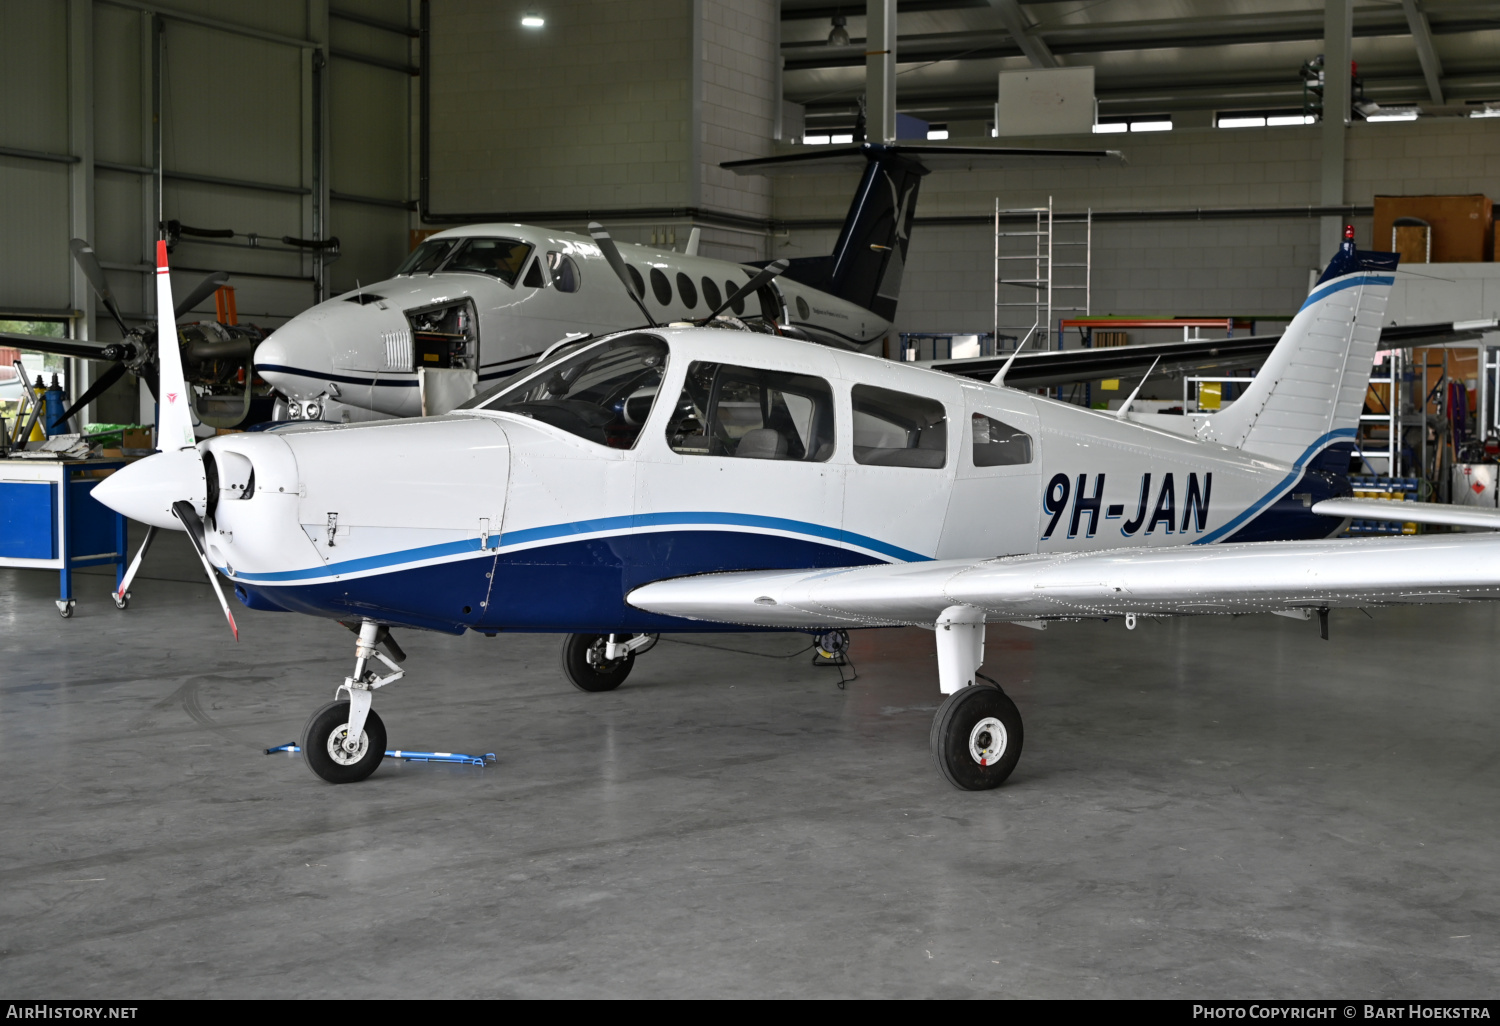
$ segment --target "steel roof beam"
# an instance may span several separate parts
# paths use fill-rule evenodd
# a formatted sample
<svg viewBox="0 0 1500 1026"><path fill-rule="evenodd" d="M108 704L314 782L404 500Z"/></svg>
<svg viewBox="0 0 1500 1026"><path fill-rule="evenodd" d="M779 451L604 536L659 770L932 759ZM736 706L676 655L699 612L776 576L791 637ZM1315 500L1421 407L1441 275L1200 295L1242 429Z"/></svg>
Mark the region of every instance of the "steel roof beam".
<svg viewBox="0 0 1500 1026"><path fill-rule="evenodd" d="M1422 68L1432 102L1441 106L1444 102L1441 84L1442 66L1433 44L1431 28L1427 17L1417 0L1402 0L1402 6Z"/></svg>
<svg viewBox="0 0 1500 1026"><path fill-rule="evenodd" d="M1007 31L1034 67L1043 68L1054 68L1059 66L1059 62L1045 40L1036 32L1027 15L1016 0L990 0L991 5L998 15Z"/></svg>

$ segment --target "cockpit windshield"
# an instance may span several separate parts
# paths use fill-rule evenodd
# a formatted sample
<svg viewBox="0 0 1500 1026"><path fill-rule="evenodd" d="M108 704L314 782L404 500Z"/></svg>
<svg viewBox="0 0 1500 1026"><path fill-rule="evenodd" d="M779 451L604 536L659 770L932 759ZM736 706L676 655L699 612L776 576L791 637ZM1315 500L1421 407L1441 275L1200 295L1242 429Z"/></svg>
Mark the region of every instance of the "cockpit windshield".
<svg viewBox="0 0 1500 1026"><path fill-rule="evenodd" d="M461 239L449 238L425 240L414 250L409 255L396 271L396 275L402 275L433 272L452 251Z"/></svg>
<svg viewBox="0 0 1500 1026"><path fill-rule="evenodd" d="M397 270L398 275L441 272L476 272L491 275L513 286L532 249L529 244L511 239L467 237L460 238L429 239L422 243Z"/></svg>
<svg viewBox="0 0 1500 1026"><path fill-rule="evenodd" d="M653 407L666 368L668 346L660 337L642 333L633 333L598 342L579 352L565 353L546 363L520 382L501 389L497 394L478 396L463 406L524 415L611 448L632 449Z"/></svg>

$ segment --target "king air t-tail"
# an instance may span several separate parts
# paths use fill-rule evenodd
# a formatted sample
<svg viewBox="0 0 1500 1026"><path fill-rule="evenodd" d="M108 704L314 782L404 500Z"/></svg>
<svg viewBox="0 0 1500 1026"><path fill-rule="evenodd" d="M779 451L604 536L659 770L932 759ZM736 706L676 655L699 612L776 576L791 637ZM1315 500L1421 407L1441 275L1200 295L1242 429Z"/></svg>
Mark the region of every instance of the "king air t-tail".
<svg viewBox="0 0 1500 1026"><path fill-rule="evenodd" d="M1328 540L1350 516L1390 518L1380 501L1351 499L1346 471L1397 258L1344 244L1243 396L1189 435L983 382L795 339L693 327L630 330L568 346L446 416L346 425L306 425L216 437L194 445L163 413L163 452L129 466L95 488L98 500L142 522L187 531L216 585L222 575L245 606L340 620L358 629L354 670L309 721L300 742L310 769L329 782L362 780L380 764L387 737L371 696L404 674L391 630L563 633L566 675L584 692L615 689L660 633L767 628L823 632L912 624L935 630L941 704L930 737L939 771L958 788L994 788L1015 768L1022 746L1022 719L1009 698L979 673L988 621L1040 626L1088 618L1267 612L1307 618L1338 606L1500 598L1500 538L1488 533ZM1495 512L1403 503L1399 519L1494 526Z"/></svg>
<svg viewBox="0 0 1500 1026"><path fill-rule="evenodd" d="M760 268L697 255L696 229L684 253L636 245L624 248L630 295L622 290L594 238L527 224L478 224L441 231L420 244L389 280L371 284L313 307L278 329L256 350L256 371L286 398L290 419L348 420L350 415L413 416L451 405L427 392L466 397L520 371L556 342L571 335L593 335L649 321L664 323L700 318L753 276ZM1014 149L867 144L768 159L734 162L724 166L741 174L863 172L832 255L793 259L786 274L731 304L733 318L752 328L857 351L885 337L895 314L921 178L932 169L1089 166L1121 161L1112 151Z"/></svg>

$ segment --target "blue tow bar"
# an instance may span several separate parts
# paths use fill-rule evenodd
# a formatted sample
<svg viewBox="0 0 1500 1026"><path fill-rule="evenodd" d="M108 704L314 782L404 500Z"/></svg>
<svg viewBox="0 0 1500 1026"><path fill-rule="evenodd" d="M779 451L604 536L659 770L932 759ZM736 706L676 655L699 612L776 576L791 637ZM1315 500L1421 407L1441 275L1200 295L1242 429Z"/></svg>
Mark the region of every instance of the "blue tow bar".
<svg viewBox="0 0 1500 1026"><path fill-rule="evenodd" d="M483 756L460 753L432 752L397 750L388 750L384 753L386 757L398 758L408 762L441 762L483 766L496 762L495 753L487 753ZM293 741L285 744L264 750L267 755L280 752L301 753L300 746Z"/></svg>

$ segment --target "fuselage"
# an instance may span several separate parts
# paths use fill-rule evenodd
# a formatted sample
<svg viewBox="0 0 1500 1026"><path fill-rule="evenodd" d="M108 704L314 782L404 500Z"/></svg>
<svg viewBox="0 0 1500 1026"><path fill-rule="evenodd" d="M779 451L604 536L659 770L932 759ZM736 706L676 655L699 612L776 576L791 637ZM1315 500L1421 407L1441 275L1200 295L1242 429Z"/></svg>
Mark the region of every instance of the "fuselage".
<svg viewBox="0 0 1500 1026"><path fill-rule="evenodd" d="M118 475L105 502L143 520L173 527L169 498L191 497L209 519L208 553L248 606L453 631L648 631L723 629L635 610L624 599L633 588L651 581L713 571L831 567L938 559L1329 536L1340 524L1309 510L1320 499L1349 493L1340 468L1344 435L1321 439L1293 462L1278 461L1009 389L806 342L713 329L663 329L606 338L543 364L479 407L440 417L226 435L154 460L178 459L180 485L149 479L150 459ZM218 485L212 509L195 458L207 453ZM597 394L565 391L594 374ZM604 374L602 353L612 353L623 369Z"/></svg>
<svg viewBox="0 0 1500 1026"><path fill-rule="evenodd" d="M418 369L473 371L480 391L522 370L550 346L570 335L599 334L642 323L641 313L590 237L526 225L484 224L451 229L429 237L393 278L365 286L314 306L275 331L256 351L256 371L288 400L293 419L317 419L335 403L385 416L404 417L422 414ZM633 287L658 323L703 318L758 269L727 261L627 243L621 252L634 274ZM746 318L762 318L811 340L857 350L883 337L890 323L864 308L789 279L779 279L725 312Z"/></svg>

